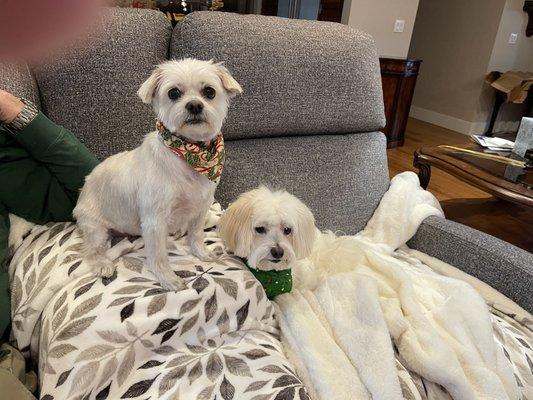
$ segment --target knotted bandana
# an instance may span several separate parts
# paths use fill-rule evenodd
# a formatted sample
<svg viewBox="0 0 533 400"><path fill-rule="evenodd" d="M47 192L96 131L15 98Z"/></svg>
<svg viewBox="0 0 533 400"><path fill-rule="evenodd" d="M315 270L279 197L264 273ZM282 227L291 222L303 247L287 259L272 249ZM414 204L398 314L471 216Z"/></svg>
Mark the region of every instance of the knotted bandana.
<svg viewBox="0 0 533 400"><path fill-rule="evenodd" d="M171 150L175 154L184 160L195 171L203 175L210 180L218 184L222 173L225 159L225 153L223 136L220 133L217 137L207 144L203 142L192 142L171 132L158 120L156 126L160 137L165 146Z"/></svg>

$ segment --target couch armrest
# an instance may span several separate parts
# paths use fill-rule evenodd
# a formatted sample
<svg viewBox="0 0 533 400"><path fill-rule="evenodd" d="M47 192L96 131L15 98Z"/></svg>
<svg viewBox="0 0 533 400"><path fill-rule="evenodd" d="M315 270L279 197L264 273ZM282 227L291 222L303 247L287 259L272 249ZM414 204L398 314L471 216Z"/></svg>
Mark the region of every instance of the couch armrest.
<svg viewBox="0 0 533 400"><path fill-rule="evenodd" d="M517 303L529 312L533 312L533 254L494 237L458 223L437 217L428 217L421 225L415 236L408 242L408 246L448 263L481 280L488 284Z"/></svg>

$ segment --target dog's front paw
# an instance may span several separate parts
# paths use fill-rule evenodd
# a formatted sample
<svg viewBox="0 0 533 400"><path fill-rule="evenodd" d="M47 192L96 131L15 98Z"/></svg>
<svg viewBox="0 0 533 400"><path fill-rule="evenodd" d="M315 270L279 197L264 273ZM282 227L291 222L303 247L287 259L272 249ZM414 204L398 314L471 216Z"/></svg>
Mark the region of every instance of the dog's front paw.
<svg viewBox="0 0 533 400"><path fill-rule="evenodd" d="M163 289L173 291L179 291L187 288L186 284L185 283L180 277L174 276L178 279L173 279L173 278L162 281L161 280L161 285Z"/></svg>
<svg viewBox="0 0 533 400"><path fill-rule="evenodd" d="M113 276L116 268L114 263L110 260L105 257L99 257L92 261L96 267L97 275L104 278L109 278Z"/></svg>
<svg viewBox="0 0 533 400"><path fill-rule="evenodd" d="M176 291L185 289L187 287L183 279L175 274L172 269L168 265L163 267L159 266L154 268L153 269L157 279L160 283L162 288L166 290Z"/></svg>

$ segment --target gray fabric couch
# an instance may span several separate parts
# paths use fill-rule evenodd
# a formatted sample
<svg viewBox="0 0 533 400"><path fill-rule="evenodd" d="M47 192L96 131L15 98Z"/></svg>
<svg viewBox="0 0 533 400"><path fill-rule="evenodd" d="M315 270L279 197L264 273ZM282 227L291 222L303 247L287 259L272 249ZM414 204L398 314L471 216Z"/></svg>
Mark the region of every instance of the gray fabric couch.
<svg viewBox="0 0 533 400"><path fill-rule="evenodd" d="M384 136L378 131L385 124L378 58L373 41L367 34L339 24L208 12L192 13L173 30L163 14L153 11L129 9L109 9L85 46L72 49L48 62L28 68L4 66L0 73L0 87L34 100L50 118L70 129L101 158L138 145L144 135L154 128L154 116L150 108L142 104L135 93L155 64L168 58L192 57L224 61L244 90L244 94L234 101L223 129L227 145L227 165L215 197L225 206L239 194L262 183L287 189L304 200L314 212L319 228L351 233L362 230L389 184ZM532 308L533 256L502 241L455 223L437 218L428 218L408 245L456 266L488 283L531 312Z"/></svg>

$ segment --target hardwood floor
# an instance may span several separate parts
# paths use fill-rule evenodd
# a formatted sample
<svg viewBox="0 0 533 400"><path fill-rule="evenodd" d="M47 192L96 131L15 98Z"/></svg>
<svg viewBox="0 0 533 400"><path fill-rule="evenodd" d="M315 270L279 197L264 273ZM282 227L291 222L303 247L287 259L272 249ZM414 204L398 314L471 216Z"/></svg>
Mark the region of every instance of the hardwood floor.
<svg viewBox="0 0 533 400"><path fill-rule="evenodd" d="M513 204L497 199L486 193L436 168L431 168L432 174L428 190L432 192L441 203L447 218L467 225L497 237L533 253L533 209ZM410 118L406 130L404 146L387 150L390 177L407 170L418 172L412 165L414 151L418 148L426 146L434 146L442 144L458 144L470 142L468 136L434 125L418 120Z"/></svg>

